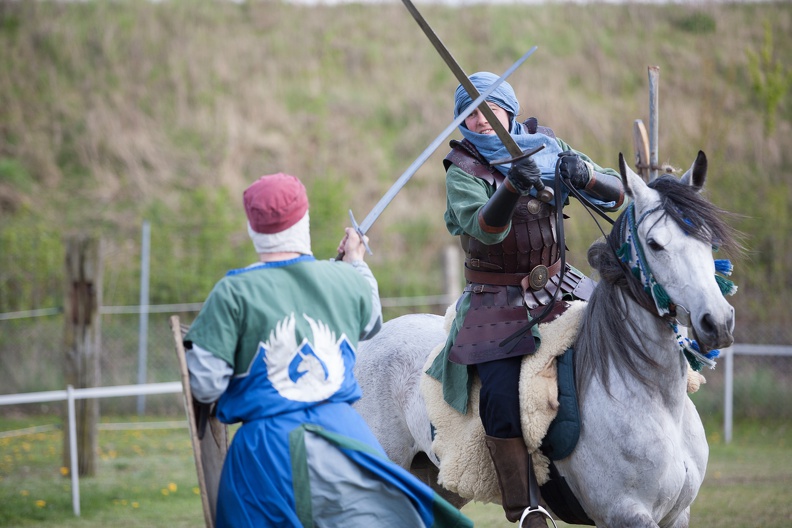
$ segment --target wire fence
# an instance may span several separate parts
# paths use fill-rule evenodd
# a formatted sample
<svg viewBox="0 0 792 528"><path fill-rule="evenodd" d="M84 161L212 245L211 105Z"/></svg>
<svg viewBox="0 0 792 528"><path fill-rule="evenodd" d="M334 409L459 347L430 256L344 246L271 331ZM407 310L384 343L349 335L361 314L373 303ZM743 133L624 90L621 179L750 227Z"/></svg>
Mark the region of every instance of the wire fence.
<svg viewBox="0 0 792 528"><path fill-rule="evenodd" d="M185 324L192 321L200 308L200 303L148 306L105 307L101 308L101 386L111 386L169 382L180 379L172 335L168 322L169 316L176 313ZM64 354L62 350L63 315L57 309L35 313L0 314L0 394L9 394L61 390L66 386L63 375ZM732 399L734 419L757 419L792 420L792 354L762 354L762 346L741 344L734 346ZM145 395L144 400L128 398L109 399L101 402L102 412L120 414L182 415L183 411L180 395ZM722 358L715 369L702 371L708 382L692 397L701 414L723 420L726 406L726 390L725 363ZM449 301L446 295L413 298L385 298L382 303L387 308L398 309L431 305L434 313L442 313ZM45 413L60 412L58 404L43 402L0 408L0 413ZM140 323L141 311L148 316L146 361L142 379L140 375Z"/></svg>
<svg viewBox="0 0 792 528"><path fill-rule="evenodd" d="M203 303L187 303L145 306L105 306L100 308L101 320L101 354L100 358L101 386L109 386L167 382L181 379L174 349L173 337L168 321L170 315L178 315L182 321L188 324L196 317ZM62 344L64 328L63 314L60 308L0 313L0 394L8 394L60 390L66 386L63 366L66 360ZM447 295L426 296L382 299L383 309L396 314L414 306L434 308L430 312L441 314L453 299ZM177 396L146 396L144 408L146 413L167 414L182 413L182 406ZM131 399L117 399L102 402L102 411L118 413L141 413L140 405ZM50 402L0 410L0 412L48 413L54 410ZM148 325L141 325L141 316L148 319ZM145 358L141 374L141 352ZM146 335L141 335L141 327L146 327ZM145 344L145 350L141 351L141 339Z"/></svg>

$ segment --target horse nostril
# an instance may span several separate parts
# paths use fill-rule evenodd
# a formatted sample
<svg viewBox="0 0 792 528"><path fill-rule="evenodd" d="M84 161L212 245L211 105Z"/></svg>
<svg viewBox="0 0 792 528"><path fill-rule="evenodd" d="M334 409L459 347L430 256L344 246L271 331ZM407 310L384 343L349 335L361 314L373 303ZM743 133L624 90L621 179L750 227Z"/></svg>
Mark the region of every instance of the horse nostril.
<svg viewBox="0 0 792 528"><path fill-rule="evenodd" d="M701 318L701 330L703 334L709 335L713 335L716 330L716 328L713 323L711 315L708 313Z"/></svg>

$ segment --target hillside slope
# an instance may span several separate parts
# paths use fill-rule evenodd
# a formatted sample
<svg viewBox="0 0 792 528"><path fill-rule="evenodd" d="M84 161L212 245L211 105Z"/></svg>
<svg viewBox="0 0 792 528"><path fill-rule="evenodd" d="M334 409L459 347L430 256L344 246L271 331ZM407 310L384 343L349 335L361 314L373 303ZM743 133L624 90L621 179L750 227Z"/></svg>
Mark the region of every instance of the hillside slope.
<svg viewBox="0 0 792 528"><path fill-rule="evenodd" d="M61 236L72 230L93 230L107 240L113 272L108 304L136 303L137 238L143 219L154 225L152 302L200 301L225 268L246 264L252 257L239 204L241 189L260 174L283 171L299 175L308 185L312 206L312 229L317 255L332 256L350 207L360 220L408 165L451 120L454 78L401 4L322 6L303 6L273 2L0 2L0 312L58 305ZM789 102L792 56L792 3L728 5L575 5L421 6L421 10L466 71L502 71L534 44L540 49L511 79L527 116L535 115L566 141L604 165L615 165L620 151L632 159L632 120L648 118L647 66L660 66L660 161L683 169L701 148L710 157L710 197L724 209L743 215L735 220L751 251L734 272L752 325L761 319L789 327L789 302L772 293L792 290L792 279L783 264L792 258L789 209L792 201L792 106ZM444 228L443 146L414 177L370 232L375 254L370 260L381 280L383 296L435 294L442 283L439 248L453 241ZM567 233L573 261L585 268L585 248L599 233L587 214L575 206Z"/></svg>

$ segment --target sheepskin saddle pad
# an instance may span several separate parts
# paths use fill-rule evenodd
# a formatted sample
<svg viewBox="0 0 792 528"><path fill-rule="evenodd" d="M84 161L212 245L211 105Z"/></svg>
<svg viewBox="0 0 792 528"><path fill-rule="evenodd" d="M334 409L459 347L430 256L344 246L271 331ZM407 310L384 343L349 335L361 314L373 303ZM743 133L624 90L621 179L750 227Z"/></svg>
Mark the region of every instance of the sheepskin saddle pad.
<svg viewBox="0 0 792 528"><path fill-rule="evenodd" d="M421 390L431 422L436 429L432 447L434 453L440 460L438 482L445 488L465 498L476 501L501 503L501 499L494 467L485 444L485 433L479 415L479 390L481 385L477 375L473 382L467 411L464 415L455 410L444 401L440 382L424 374L421 381ZM543 486L549 478L549 460L539 449L551 423L557 415L559 407L556 358L565 352L574 342L586 305L586 301L572 301L568 309L554 321L538 325L542 338L540 347L535 353L524 357L520 377L521 424L526 445L531 454L538 483ZM455 306L451 305L446 312L444 329L448 332L455 315ZM423 370L428 368L443 348L444 342L431 352Z"/></svg>

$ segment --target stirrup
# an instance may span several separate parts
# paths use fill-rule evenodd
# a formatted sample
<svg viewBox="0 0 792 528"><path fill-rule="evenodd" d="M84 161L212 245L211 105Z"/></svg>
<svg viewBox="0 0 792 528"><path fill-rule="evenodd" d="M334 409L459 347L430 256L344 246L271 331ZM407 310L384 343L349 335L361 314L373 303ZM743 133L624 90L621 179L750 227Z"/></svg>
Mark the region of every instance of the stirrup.
<svg viewBox="0 0 792 528"><path fill-rule="evenodd" d="M550 519L554 528L558 528L554 520L547 510L540 505L537 505L535 508L530 506L525 509L520 518L518 525L519 528L522 528L523 522L527 516L534 512L538 512Z"/></svg>

